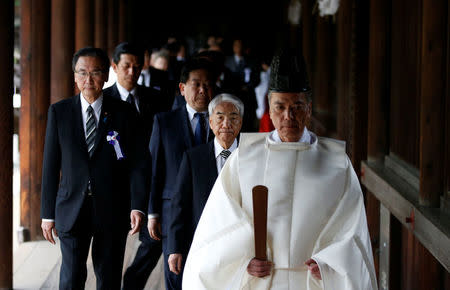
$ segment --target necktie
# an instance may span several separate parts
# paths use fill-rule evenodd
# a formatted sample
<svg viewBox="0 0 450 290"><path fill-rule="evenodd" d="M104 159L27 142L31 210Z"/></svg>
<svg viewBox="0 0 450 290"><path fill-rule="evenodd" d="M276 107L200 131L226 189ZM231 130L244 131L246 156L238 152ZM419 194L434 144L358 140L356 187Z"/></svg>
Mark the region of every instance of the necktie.
<svg viewBox="0 0 450 290"><path fill-rule="evenodd" d="M225 160L230 156L231 152L229 150L225 149L226 150L223 150L220 154Z"/></svg>
<svg viewBox="0 0 450 290"><path fill-rule="evenodd" d="M126 100L126 101L134 106L135 106L135 102L134 97L130 92Z"/></svg>
<svg viewBox="0 0 450 290"><path fill-rule="evenodd" d="M205 143L206 135L205 128L204 115L201 113L195 113L194 116L198 121L195 129L194 136L195 141L195 145L197 145Z"/></svg>
<svg viewBox="0 0 450 290"><path fill-rule="evenodd" d="M89 105L88 109L87 109L86 130L86 142L88 150L89 156L92 157L94 144L96 132L96 125L93 107Z"/></svg>

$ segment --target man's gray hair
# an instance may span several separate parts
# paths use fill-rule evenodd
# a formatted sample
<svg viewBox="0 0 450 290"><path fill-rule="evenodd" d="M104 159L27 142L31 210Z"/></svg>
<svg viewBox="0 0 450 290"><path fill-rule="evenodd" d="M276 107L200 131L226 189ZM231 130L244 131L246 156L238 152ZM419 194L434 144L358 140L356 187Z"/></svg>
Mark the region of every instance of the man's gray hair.
<svg viewBox="0 0 450 290"><path fill-rule="evenodd" d="M242 101L237 97L231 94L226 93L222 93L213 98L211 102L209 103L208 108L209 115L212 116L213 113L215 108L220 104L224 102L228 102L233 104L237 109L238 110L241 117L242 118L243 118L244 110L244 105Z"/></svg>

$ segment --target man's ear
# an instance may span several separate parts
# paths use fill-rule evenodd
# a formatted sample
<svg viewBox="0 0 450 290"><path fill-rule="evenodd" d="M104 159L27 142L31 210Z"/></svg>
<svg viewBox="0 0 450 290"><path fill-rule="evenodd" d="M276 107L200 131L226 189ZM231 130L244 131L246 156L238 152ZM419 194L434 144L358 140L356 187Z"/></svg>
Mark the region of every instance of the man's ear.
<svg viewBox="0 0 450 290"><path fill-rule="evenodd" d="M117 68L118 68L116 63L115 62L111 62L111 65L115 73L117 74Z"/></svg>
<svg viewBox="0 0 450 290"><path fill-rule="evenodd" d="M181 82L180 81L179 86L180 94L184 96L185 96L184 92L185 84Z"/></svg>

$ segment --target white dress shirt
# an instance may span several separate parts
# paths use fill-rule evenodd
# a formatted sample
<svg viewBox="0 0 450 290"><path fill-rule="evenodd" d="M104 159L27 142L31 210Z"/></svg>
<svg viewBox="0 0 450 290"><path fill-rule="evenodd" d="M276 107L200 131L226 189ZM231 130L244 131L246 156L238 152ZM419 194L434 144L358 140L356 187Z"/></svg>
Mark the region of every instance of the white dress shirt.
<svg viewBox="0 0 450 290"><path fill-rule="evenodd" d="M150 83L151 77L149 70L150 69L143 69L141 72L141 73L137 82L140 85L142 85L146 87L150 87Z"/></svg>
<svg viewBox="0 0 450 290"><path fill-rule="evenodd" d="M214 145L215 155L217 170L218 174L219 174L226 161L226 159L219 154L226 149L222 147L217 140L217 138L214 138ZM235 138L231 146L226 150L228 150L232 153L237 147L237 141Z"/></svg>

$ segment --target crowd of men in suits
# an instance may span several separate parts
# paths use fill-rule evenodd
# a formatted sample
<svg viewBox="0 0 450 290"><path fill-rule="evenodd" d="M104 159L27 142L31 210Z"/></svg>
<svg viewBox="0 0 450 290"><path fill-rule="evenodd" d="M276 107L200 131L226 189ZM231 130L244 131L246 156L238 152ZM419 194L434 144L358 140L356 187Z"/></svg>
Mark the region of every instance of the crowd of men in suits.
<svg viewBox="0 0 450 290"><path fill-rule="evenodd" d="M212 186L227 158L238 145L238 135L247 117L255 114L254 106L244 114L244 106L251 97L248 72L243 64L233 72L225 68L223 55L213 51L200 53L184 62L179 74L178 88L174 89L162 70L147 67L152 85L143 78L142 70L145 62L144 51L131 43L123 42L116 47L112 56L111 66L117 78L113 86L103 89L104 83L108 81L109 58L103 50L90 47L82 48L74 54L72 67L76 84L81 93L49 107L44 154L41 213L43 234L48 241L55 243L54 235L59 237L62 256L60 275L60 289L83 289L86 278L86 261L91 243L93 263L98 289L143 289L162 252L164 259L164 274L166 289L181 289L183 267L195 229ZM139 233L141 243L132 264L127 268L122 281L122 270L127 234ZM223 76L228 74L234 74L245 79L240 83L227 83ZM241 65L242 60L237 56L236 60Z"/></svg>

